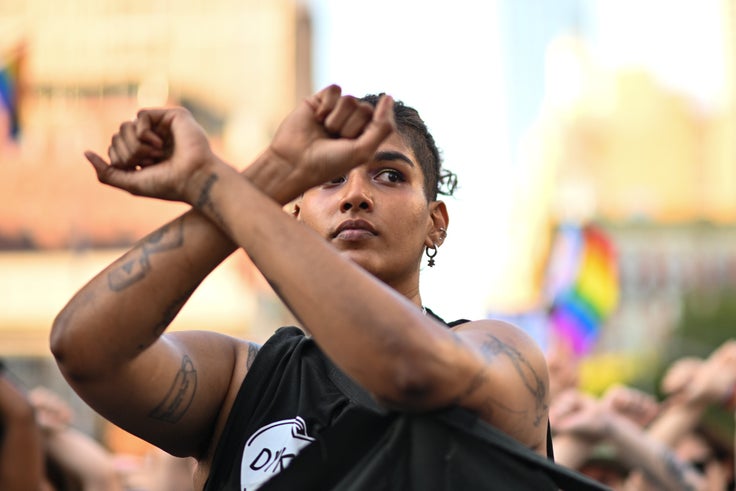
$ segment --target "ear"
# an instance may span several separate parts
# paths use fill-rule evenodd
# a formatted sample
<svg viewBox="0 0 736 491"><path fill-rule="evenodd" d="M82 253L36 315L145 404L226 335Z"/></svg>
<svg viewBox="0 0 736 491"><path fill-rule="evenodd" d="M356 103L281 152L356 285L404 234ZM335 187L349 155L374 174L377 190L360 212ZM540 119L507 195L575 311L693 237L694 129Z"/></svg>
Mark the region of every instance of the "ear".
<svg viewBox="0 0 736 491"><path fill-rule="evenodd" d="M443 201L433 201L430 205L430 218L431 224L424 244L428 247L437 246L441 246L445 239L447 234L447 229L449 225L449 217L446 205Z"/></svg>

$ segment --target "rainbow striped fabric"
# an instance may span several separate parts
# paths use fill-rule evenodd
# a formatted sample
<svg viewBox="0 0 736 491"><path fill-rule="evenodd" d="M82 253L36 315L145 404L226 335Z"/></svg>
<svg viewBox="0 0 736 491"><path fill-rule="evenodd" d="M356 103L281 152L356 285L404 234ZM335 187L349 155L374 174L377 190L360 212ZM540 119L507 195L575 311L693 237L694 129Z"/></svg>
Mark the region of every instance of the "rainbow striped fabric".
<svg viewBox="0 0 736 491"><path fill-rule="evenodd" d="M616 254L612 240L603 230L592 224L578 225L563 224L559 227L553 243L547 278L547 296L551 299L550 312L550 321L552 333L569 342L577 355L583 355L591 350L598 338L601 326L617 306L619 295L619 280Z"/></svg>
<svg viewBox="0 0 736 491"><path fill-rule="evenodd" d="M18 99L19 59L13 57L5 62L0 59L0 110L5 111L9 117L10 126L9 130L11 138L16 139L20 132L20 127L18 109Z"/></svg>

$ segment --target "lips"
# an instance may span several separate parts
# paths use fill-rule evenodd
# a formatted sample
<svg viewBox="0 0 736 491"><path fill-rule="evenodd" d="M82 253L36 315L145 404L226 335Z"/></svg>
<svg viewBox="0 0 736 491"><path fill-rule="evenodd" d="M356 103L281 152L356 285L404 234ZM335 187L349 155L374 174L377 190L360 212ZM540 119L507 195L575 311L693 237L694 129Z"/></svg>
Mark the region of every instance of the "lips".
<svg viewBox="0 0 736 491"><path fill-rule="evenodd" d="M345 240L359 240L377 235L377 231L370 222L360 219L355 220L346 220L339 225L333 234L333 238L337 238Z"/></svg>

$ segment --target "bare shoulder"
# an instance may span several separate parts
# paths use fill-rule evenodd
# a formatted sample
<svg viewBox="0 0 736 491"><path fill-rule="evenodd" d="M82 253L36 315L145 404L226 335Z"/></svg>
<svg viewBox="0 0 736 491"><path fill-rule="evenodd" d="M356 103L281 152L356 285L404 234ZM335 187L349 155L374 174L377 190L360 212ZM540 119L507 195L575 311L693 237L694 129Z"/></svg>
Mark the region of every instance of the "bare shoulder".
<svg viewBox="0 0 736 491"><path fill-rule="evenodd" d="M546 369L546 363L544 354L535 340L522 329L508 322L494 319L485 319L469 322L458 325L452 330L467 342L482 349L485 353L492 354L494 350L502 347L513 348L521 352L532 361L540 364Z"/></svg>
<svg viewBox="0 0 736 491"><path fill-rule="evenodd" d="M254 342L224 334L208 331L183 331L165 334L171 341L186 347L184 351L196 353L197 357L195 369L204 376L214 379L218 379L227 386L223 399L220 403L222 408L221 413L228 413L234 399L248 371L252 365L260 349L260 345Z"/></svg>
<svg viewBox="0 0 736 491"><path fill-rule="evenodd" d="M474 378L460 401L460 405L477 412L482 418L515 437L524 444L543 453L546 437L549 398L548 389L549 385L547 366L544 354L532 337L513 324L497 320L480 320L459 325L453 329L459 340L473 352L479 364Z"/></svg>

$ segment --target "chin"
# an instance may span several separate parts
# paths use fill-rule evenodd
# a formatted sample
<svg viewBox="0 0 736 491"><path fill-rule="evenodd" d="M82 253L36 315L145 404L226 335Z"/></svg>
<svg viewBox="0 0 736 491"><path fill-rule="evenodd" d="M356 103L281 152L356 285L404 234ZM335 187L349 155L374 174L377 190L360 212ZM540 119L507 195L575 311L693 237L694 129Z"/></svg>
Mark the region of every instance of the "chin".
<svg viewBox="0 0 736 491"><path fill-rule="evenodd" d="M376 270L374 262L370 259L365 251L352 250L342 251L342 256L348 259L363 269L376 276Z"/></svg>

